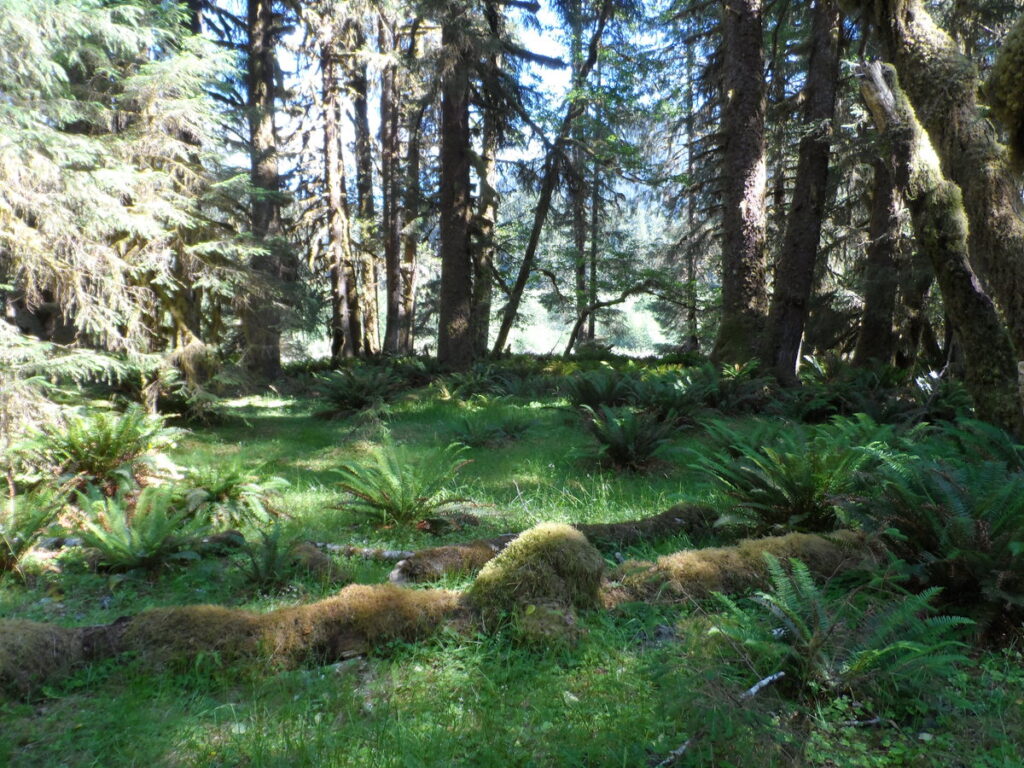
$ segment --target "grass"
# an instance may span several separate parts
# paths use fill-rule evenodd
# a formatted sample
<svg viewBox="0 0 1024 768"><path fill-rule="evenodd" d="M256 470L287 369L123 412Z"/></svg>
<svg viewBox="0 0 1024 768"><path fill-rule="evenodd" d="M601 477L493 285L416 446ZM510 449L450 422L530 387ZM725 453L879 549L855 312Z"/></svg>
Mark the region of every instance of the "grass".
<svg viewBox="0 0 1024 768"><path fill-rule="evenodd" d="M227 666L214 654L161 671L132 658L96 664L41 692L31 701L0 701L0 765L133 766L639 766L658 761L688 738L696 740L685 765L830 765L828 755L857 754L858 765L1018 765L1024 758L1017 736L1024 727L1024 676L1019 647L978 651L972 665L940 688L948 692L942 707L882 729L842 727L849 711L807 713L770 690L749 706L736 706L737 693L757 682L707 653L705 604L665 607L628 602L613 611L582 613L577 643L542 649L517 644L513 626L488 635L445 630L421 643L393 642L363 659L272 674L257 666ZM449 443L453 427L470 412L497 420L514 408L529 416L530 427L517 441L469 448L453 491L472 500L481 525L437 537L401 524L382 528L347 507L333 471L342 463L364 460L380 442L375 416L323 421L313 416L322 405L314 400L252 397L226 402L234 420L183 436L170 457L181 466L215 468L249 463L290 482L274 500L283 539L409 550L526 529L540 522L609 522L651 515L680 500L706 500L712 489L693 465L708 439L703 432L678 430L665 447L663 464L647 475L610 471L583 459L591 440L558 398L516 405L484 398L465 403L424 388L398 397L381 416L393 438L413 452ZM71 549L55 557L62 571L50 570L43 556L27 563L28 583L0 580L0 616L73 625L103 623L153 607L209 603L262 611L329 598L337 589L302 571L278 589L255 590L238 564L242 554L172 566L154 575L103 574L87 569L82 552ZM684 538L631 548L623 556L649 560L689 546L720 543L711 539L695 542ZM392 564L353 560L348 565L357 584L384 582ZM465 589L470 579L455 576L436 586Z"/></svg>

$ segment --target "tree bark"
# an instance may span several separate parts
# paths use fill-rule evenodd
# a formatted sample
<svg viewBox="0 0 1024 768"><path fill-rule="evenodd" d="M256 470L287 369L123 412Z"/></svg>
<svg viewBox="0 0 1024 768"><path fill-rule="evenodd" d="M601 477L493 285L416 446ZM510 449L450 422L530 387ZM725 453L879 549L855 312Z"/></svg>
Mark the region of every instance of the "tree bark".
<svg viewBox="0 0 1024 768"><path fill-rule="evenodd" d="M763 361L771 366L776 377L784 384L795 383L800 347L807 316L827 195L830 150L834 129L834 118L839 69L840 44L839 13L834 0L815 0L812 7L811 48L804 91L804 136L800 139L795 188L777 268Z"/></svg>
<svg viewBox="0 0 1024 768"><path fill-rule="evenodd" d="M380 117L382 212L382 231L384 251L386 312L383 351L391 355L399 355L400 321L402 298L402 275L400 258L402 219L402 209L399 203L399 157L400 151L399 118L400 114L397 65L390 64L381 72ZM381 19L379 23L379 48L381 52L397 50L394 24Z"/></svg>
<svg viewBox="0 0 1024 768"><path fill-rule="evenodd" d="M892 365L896 350L896 337L894 326L898 280L898 251L900 239L902 199L896 187L893 174L886 160L879 159L874 162L874 187L864 279L864 305L854 359L854 366L865 366L876 364Z"/></svg>
<svg viewBox="0 0 1024 768"><path fill-rule="evenodd" d="M970 228L971 259L1006 318L1017 360L1024 360L1024 206L1004 147L997 141L989 121L978 111L977 94L979 83L977 69L960 51L953 40L935 24L921 0L860 0L860 4L878 29L889 58L893 61L920 121L929 134L947 176L961 188Z"/></svg>
<svg viewBox="0 0 1024 768"><path fill-rule="evenodd" d="M276 60L273 4L271 0L247 0L248 55L246 84L248 93L250 156L250 179L255 191L251 205L251 226L253 235L265 251L253 259L253 268L268 284L265 290L253 295L241 315L246 347L244 361L249 370L268 379L277 378L281 372L280 347L280 310L274 305L273 296L286 274L284 269L281 238L282 232L280 192L281 185L278 167L277 138L274 120L276 90L275 81Z"/></svg>
<svg viewBox="0 0 1024 768"><path fill-rule="evenodd" d="M480 178L480 191L476 226L477 241L474 245L473 252L474 275L473 280L473 312L474 356L478 358L486 357L488 349L494 280L493 276L496 247L495 237L499 200L497 189L497 168L496 157L498 145L498 132L497 117L489 108L483 115L483 133Z"/></svg>
<svg viewBox="0 0 1024 768"><path fill-rule="evenodd" d="M331 361L336 367L343 358L354 356L355 347L351 334L349 295L347 280L348 268L352 260L351 242L347 206L344 196L344 166L341 158L339 120L340 116L339 89L333 36L325 29L326 38L322 44L321 54L322 90L324 117L324 165L328 207L328 248L330 269L332 315L331 322Z"/></svg>
<svg viewBox="0 0 1024 768"><path fill-rule="evenodd" d="M460 34L447 22L442 31L442 47L454 56L442 83L439 210L441 274L438 347L438 358L443 363L460 369L468 366L474 358L474 337L472 325L472 260L469 241L472 210L470 186L471 144L469 116L469 63L466 52L460 48Z"/></svg>
<svg viewBox="0 0 1024 768"><path fill-rule="evenodd" d="M901 89L893 67L875 63L860 67L861 91L878 127L891 140L895 176L908 201L918 245L932 262L948 313L965 355L965 381L979 416L1019 435L1022 422L1017 383L1017 369L1011 344L992 301L984 292L970 265L967 218L959 187L944 177L938 158L908 99Z"/></svg>
<svg viewBox="0 0 1024 768"><path fill-rule="evenodd" d="M757 340L764 326L767 304L765 254L766 220L765 199L766 177L764 128L766 104L764 70L762 0L724 0L722 27L723 86L725 94L721 125L723 139L722 176L722 305L720 325L713 354L715 361L726 363L743 362L755 357Z"/></svg>

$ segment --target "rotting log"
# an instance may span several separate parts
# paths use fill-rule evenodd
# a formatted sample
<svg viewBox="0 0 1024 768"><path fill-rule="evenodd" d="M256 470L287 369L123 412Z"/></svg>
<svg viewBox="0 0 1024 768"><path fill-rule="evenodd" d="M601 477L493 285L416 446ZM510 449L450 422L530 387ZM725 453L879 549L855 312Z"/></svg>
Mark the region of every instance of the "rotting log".
<svg viewBox="0 0 1024 768"><path fill-rule="evenodd" d="M660 540L683 533L692 534L708 529L714 513L710 508L691 505L677 505L657 515L635 521L600 524L580 524L573 526L583 534L599 549L611 549ZM477 572L516 538L518 534L505 534L488 539L478 539L466 543L430 548L415 552L399 561L388 577L394 583L416 583L436 580L448 574Z"/></svg>
<svg viewBox="0 0 1024 768"><path fill-rule="evenodd" d="M604 581L605 561L579 529L563 524L542 524L524 533L490 561L468 591L409 589L389 584L348 586L336 595L311 604L286 607L264 613L207 605L156 608L103 625L72 628L21 620L0 620L0 695L27 696L47 682L61 678L82 664L130 653L155 666L189 662L204 654L215 654L224 663L258 662L274 670L306 663L328 663L363 654L390 641L422 639L444 625L465 626L482 622L484 627L500 625L501 615L542 616L545 624L535 634L550 640L552 628L565 626L571 633L576 611L614 605L629 600L666 601L707 597L712 591L739 592L767 584L766 551L781 559L800 557L813 574L827 578L843 570L872 563L879 546L861 534L844 530L827 536L798 534L739 542L738 546L676 552L653 563L627 562L609 583Z"/></svg>
<svg viewBox="0 0 1024 768"><path fill-rule="evenodd" d="M217 653L226 663L260 659L278 667L290 667L305 661L330 662L365 653L376 645L395 639L413 639L426 635L464 610L460 593L444 590L415 590L386 585L350 585L334 596L314 603L282 608L264 614L212 605L198 605L149 609L133 617L121 617L111 624L78 628L65 628L37 622L14 620L0 621L0 693L27 694L44 681L60 677L77 665L132 652L159 664L191 659L201 654Z"/></svg>
<svg viewBox="0 0 1024 768"><path fill-rule="evenodd" d="M733 546L685 550L660 557L656 562L628 561L622 564L605 590L604 601L609 607L627 601L676 602L706 598L716 592L737 593L766 586L770 579L764 555L768 553L783 561L792 558L800 559L815 576L828 578L842 571L870 564L880 551L879 545L864 535L851 531L838 531L825 535L793 533L782 536L743 540Z"/></svg>

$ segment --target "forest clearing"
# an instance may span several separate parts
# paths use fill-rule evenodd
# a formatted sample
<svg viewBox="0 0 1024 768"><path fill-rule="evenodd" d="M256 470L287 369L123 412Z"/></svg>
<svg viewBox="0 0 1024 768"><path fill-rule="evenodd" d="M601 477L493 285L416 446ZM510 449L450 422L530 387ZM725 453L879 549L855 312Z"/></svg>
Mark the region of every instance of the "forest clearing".
<svg viewBox="0 0 1024 768"><path fill-rule="evenodd" d="M1019 767L1024 754L1024 0L0 0L0 765L35 766L602 766Z"/></svg>

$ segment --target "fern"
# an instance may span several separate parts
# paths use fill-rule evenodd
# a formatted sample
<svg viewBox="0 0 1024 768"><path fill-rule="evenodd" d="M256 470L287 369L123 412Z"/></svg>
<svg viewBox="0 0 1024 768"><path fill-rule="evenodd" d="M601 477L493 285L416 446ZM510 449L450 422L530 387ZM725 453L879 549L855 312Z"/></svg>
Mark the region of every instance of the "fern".
<svg viewBox="0 0 1024 768"><path fill-rule="evenodd" d="M275 515L267 503L271 498L289 486L288 480L278 477L260 478L258 474L247 470L239 463L233 463L225 466L193 468L187 471L186 479L191 487L185 494L187 509L201 519L209 522L236 526L265 523Z"/></svg>
<svg viewBox="0 0 1024 768"><path fill-rule="evenodd" d="M39 538L46 527L54 521L61 506L54 496L36 493L9 497L4 501L0 510L0 574L8 572L20 573L20 564L23 557Z"/></svg>
<svg viewBox="0 0 1024 768"><path fill-rule="evenodd" d="M588 406L583 406L586 427L599 444L599 455L614 467L638 471L648 467L675 431L671 418L662 421L658 416L629 409L614 410L602 405L599 414Z"/></svg>
<svg viewBox="0 0 1024 768"><path fill-rule="evenodd" d="M633 398L633 380L613 371L607 370L597 370L577 374L566 380L563 386L567 398L572 406L577 407L585 406L594 409L604 406L613 407L627 405Z"/></svg>
<svg viewBox="0 0 1024 768"><path fill-rule="evenodd" d="M906 700L922 695L932 680L947 678L955 667L967 661L962 652L966 646L955 637L960 628L971 623L967 618L930 615L938 589L877 600L830 599L816 583L805 565L798 560L790 560L788 570L769 553L764 554L770 577L770 588L743 602L716 595L723 611L711 630L730 639L732 652L750 661L758 672L784 671L790 687L803 699L842 694L886 696L886 705L892 705L891 695Z"/></svg>
<svg viewBox="0 0 1024 768"><path fill-rule="evenodd" d="M442 450L419 456L414 461L401 452L389 436L385 436L383 444L375 449L368 461L343 464L336 472L341 478L339 486L353 497L350 507L383 525L395 523L402 524L414 522L430 515L445 511L465 500L454 496L447 490L457 472L470 462L461 458L465 446L451 445Z"/></svg>
<svg viewBox="0 0 1024 768"><path fill-rule="evenodd" d="M107 498L96 493L78 494L78 503L86 517L83 523L82 539L85 545L97 549L100 554L100 564L112 570L153 569L169 561L197 559L198 555L188 547L203 532L203 527L194 522L188 509L182 506L176 506L173 492L170 488L146 487L132 500L121 497Z"/></svg>
<svg viewBox="0 0 1024 768"><path fill-rule="evenodd" d="M404 386L402 379L392 371L383 368L369 367L360 367L335 372L318 377L321 396L329 406L317 414L322 418L335 418L376 407L394 398Z"/></svg>
<svg viewBox="0 0 1024 768"><path fill-rule="evenodd" d="M139 405L132 405L122 413L100 411L89 414L68 413L57 423L47 424L36 430L18 448L25 461L53 479L58 478L62 482L72 477L82 480L80 484L95 483L111 488L125 481L137 481L142 473L163 474L173 471L173 466L162 452L175 444L181 430L167 427L161 417L147 415Z"/></svg>

